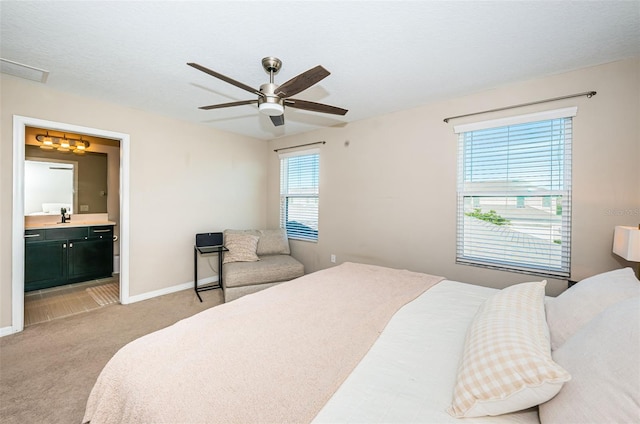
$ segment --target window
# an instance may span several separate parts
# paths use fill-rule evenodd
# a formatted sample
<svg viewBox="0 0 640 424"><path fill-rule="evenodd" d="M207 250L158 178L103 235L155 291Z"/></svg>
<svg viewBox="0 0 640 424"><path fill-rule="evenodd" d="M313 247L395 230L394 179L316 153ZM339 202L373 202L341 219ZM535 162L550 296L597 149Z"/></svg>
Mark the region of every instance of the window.
<svg viewBox="0 0 640 424"><path fill-rule="evenodd" d="M288 238L311 241L318 241L318 211L319 189L319 150L305 151L280 155L280 226L287 229Z"/></svg>
<svg viewBox="0 0 640 424"><path fill-rule="evenodd" d="M459 135L458 166L457 263L473 265L553 277L565 278L570 276L571 158L572 120L578 108L568 108L559 110L479 123L456 126L455 130Z"/></svg>

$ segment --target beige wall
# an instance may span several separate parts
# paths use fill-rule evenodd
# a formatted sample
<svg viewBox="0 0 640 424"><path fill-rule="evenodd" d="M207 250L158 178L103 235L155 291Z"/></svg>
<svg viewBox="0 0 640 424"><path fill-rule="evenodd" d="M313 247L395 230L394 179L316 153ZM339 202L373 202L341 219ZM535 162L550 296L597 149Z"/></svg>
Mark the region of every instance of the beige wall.
<svg viewBox="0 0 640 424"><path fill-rule="evenodd" d="M637 225L640 221L640 60L634 59L506 86L455 99L431 103L422 107L306 134L270 141L267 221L270 226L278 226L279 166L275 148L324 140L328 143L321 147L319 243L292 242L292 253L303 261L307 272L330 267L330 254L337 254L337 262L350 261L373 263L443 275L450 279L497 287L534 279L535 277L455 264L456 208L456 160L457 138L452 125L576 105L579 111L574 121L573 163L572 278L578 280L590 275L630 264L610 253L614 225ZM598 94L590 99L583 97L456 120L446 124L442 118L581 92L595 90ZM566 288L566 281L549 281L547 293L554 296Z"/></svg>
<svg viewBox="0 0 640 424"><path fill-rule="evenodd" d="M192 281L192 246L194 233L229 228L278 227L279 165L274 148L323 140L328 141L321 149L320 239L318 243L291 242L293 254L304 262L307 272L330 267L329 255L336 254L338 262L351 261L374 263L442 275L452 279L499 287L536 277L455 265L456 141L451 124L442 123L444 117L590 90L599 91L593 99L579 98L454 121L460 123L576 105L580 108L574 122L573 169L573 236L572 277L576 279L629 264L610 253L614 225L637 225L640 221L640 59L614 63L512 85L346 125L265 142L143 112L51 90L44 85L2 75L0 79L0 329L11 325L12 118L13 114L130 134L131 139L130 218L130 273L131 297ZM557 294L565 288L565 281L550 281L549 294Z"/></svg>
<svg viewBox="0 0 640 424"><path fill-rule="evenodd" d="M233 228L265 227L267 142L233 134L116 105L54 91L41 84L1 75L0 154L0 328L11 326L11 306L12 168L12 118L17 115L130 134L130 295L134 296L193 281L193 240L195 233Z"/></svg>

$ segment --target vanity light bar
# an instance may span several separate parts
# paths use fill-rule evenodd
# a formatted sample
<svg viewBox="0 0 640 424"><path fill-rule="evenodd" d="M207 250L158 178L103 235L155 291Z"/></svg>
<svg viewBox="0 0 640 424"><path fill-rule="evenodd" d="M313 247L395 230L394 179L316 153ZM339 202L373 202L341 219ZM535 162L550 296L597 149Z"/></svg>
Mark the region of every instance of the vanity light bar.
<svg viewBox="0 0 640 424"><path fill-rule="evenodd" d="M48 134L39 134L35 137L37 141L41 143L40 148L44 150L53 150L55 149L60 152L67 152L72 151L78 154L84 154L86 150L90 146L90 142L85 140L79 139L68 138L65 136L61 137L63 138L51 136Z"/></svg>

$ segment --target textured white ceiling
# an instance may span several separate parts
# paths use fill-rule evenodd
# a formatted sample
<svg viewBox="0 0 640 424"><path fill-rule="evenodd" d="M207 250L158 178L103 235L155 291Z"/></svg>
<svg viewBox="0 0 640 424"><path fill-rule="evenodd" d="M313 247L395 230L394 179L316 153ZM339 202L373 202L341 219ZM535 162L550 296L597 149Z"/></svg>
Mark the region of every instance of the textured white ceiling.
<svg viewBox="0 0 640 424"><path fill-rule="evenodd" d="M0 2L0 57L50 71L46 86L259 138L270 139L420 106L441 99L466 94L505 84L640 55L640 1L630 1L501 1L497 2L445 1L242 1L226 2L138 1L120 2L104 1ZM253 98L251 94L185 65L193 61L256 88L269 80L260 63L264 56L278 56L284 63L275 83L281 83L320 63L333 74L295 97L350 109L345 117L287 109L285 126L276 127L252 105L209 111L198 110L199 106Z"/></svg>

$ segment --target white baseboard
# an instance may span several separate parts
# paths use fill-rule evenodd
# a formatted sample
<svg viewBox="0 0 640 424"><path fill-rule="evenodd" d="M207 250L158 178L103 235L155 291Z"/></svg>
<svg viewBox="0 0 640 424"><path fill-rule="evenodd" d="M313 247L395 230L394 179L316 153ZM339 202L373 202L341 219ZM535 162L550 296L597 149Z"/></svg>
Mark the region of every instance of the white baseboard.
<svg viewBox="0 0 640 424"><path fill-rule="evenodd" d="M133 303L176 292L188 289L193 289L193 282L188 282L170 287L129 297L129 303ZM9 326L0 328L0 337L2 337L16 333L16 332L13 326ZM212 283L219 281L217 275L199 280L198 285L199 286Z"/></svg>
<svg viewBox="0 0 640 424"><path fill-rule="evenodd" d="M129 297L129 303L133 303L172 293L188 289L193 289L194 285L193 282L188 282L166 288ZM213 283L218 281L218 276L213 276L202 279L198 281L198 286Z"/></svg>
<svg viewBox="0 0 640 424"><path fill-rule="evenodd" d="M13 326L8 326L10 327L6 327L0 328L0 337L3 337L12 334L13 334L17 331L15 331Z"/></svg>

